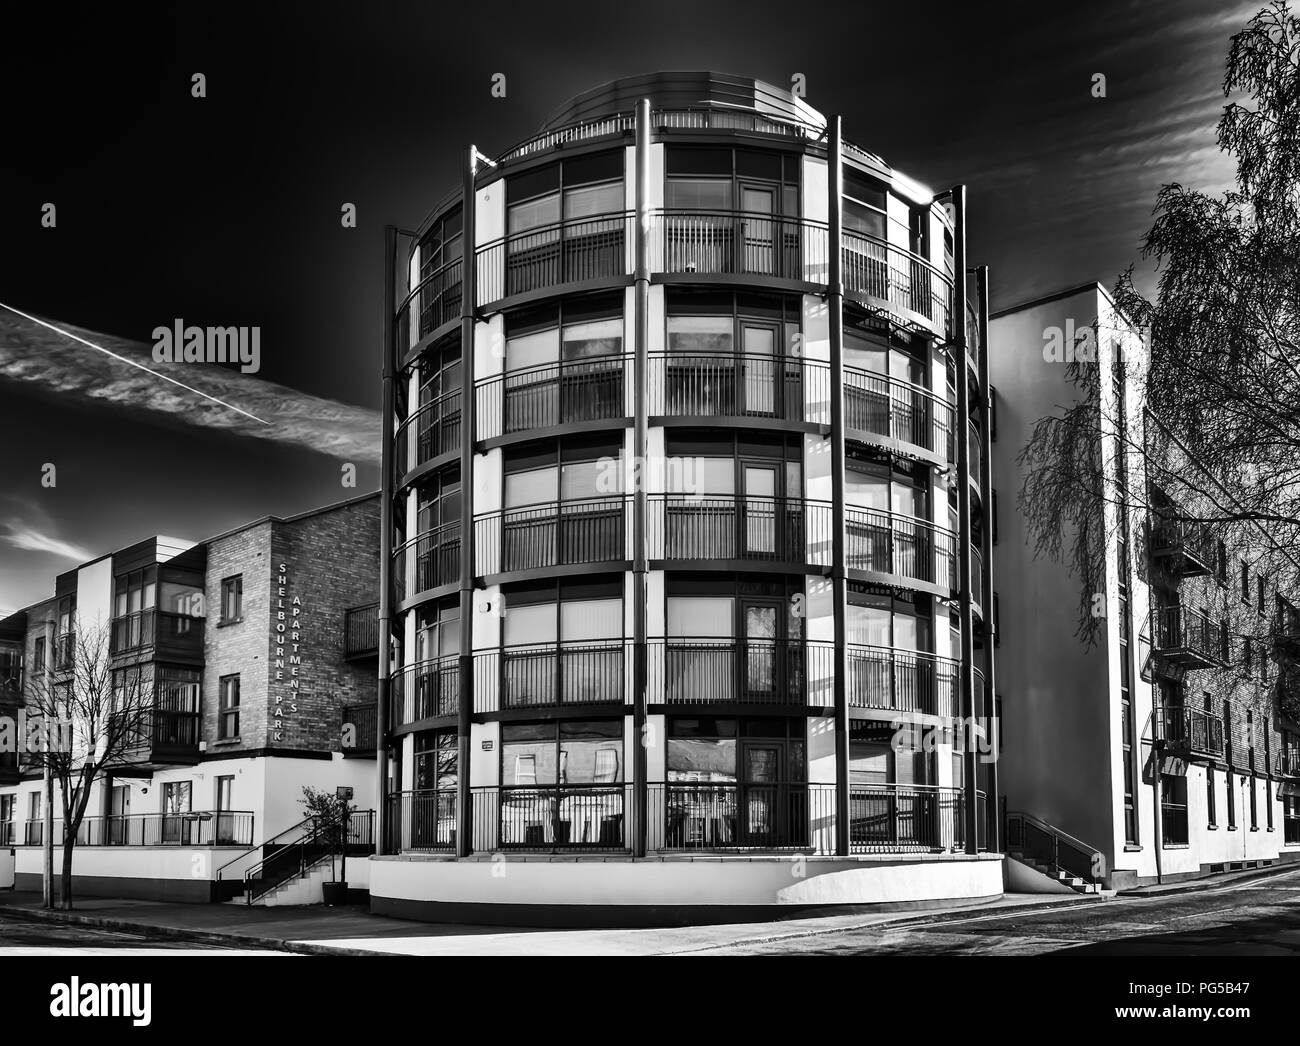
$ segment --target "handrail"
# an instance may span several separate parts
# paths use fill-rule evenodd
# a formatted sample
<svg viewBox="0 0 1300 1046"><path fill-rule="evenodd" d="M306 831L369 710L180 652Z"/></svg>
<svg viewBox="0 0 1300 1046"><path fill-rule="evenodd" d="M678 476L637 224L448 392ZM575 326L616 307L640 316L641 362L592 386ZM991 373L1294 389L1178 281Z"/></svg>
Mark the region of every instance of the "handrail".
<svg viewBox="0 0 1300 1046"><path fill-rule="evenodd" d="M1054 873L1063 872L1071 877L1084 879L1088 883L1099 883L1101 879L1096 870L1096 858L1101 854L1097 848L1035 816L1021 811L1008 811L1006 817L1009 838L1013 822L1020 821L1051 839L1051 854L1034 854L1046 860ZM1061 844L1087 860L1088 866L1086 871L1077 866L1071 867L1061 862ZM1021 838L1024 845L1028 848L1028 840ZM1008 840L1005 845L1010 849L1012 845Z"/></svg>
<svg viewBox="0 0 1300 1046"><path fill-rule="evenodd" d="M300 857L297 867L274 881L260 881L255 888L253 882L261 879L260 874L268 865L297 847L303 848L317 842L332 830L332 825L318 825L298 839L284 845L245 871L244 878L246 903L251 905L252 901L267 894L287 882L306 873L308 869L313 868L325 859L333 856L332 852L319 857L309 863L305 851ZM373 810L355 810L349 818L343 843L345 849L350 843L350 838L354 832L353 823L358 818L370 824L370 838L366 841L373 847ZM316 817L307 817L307 821L316 822Z"/></svg>
<svg viewBox="0 0 1300 1046"><path fill-rule="evenodd" d="M233 858L218 868L215 873L215 879L221 880L223 871L227 868L267 845L271 845L282 836L298 829L313 818L308 817L271 837L263 842L252 846L239 855Z"/></svg>

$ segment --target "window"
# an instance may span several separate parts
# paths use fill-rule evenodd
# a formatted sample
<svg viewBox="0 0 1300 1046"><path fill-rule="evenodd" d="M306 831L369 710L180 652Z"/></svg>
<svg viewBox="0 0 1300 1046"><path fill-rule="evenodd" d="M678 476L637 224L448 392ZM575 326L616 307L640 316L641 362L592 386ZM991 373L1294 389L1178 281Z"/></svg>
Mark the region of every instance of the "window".
<svg viewBox="0 0 1300 1046"><path fill-rule="evenodd" d="M236 674L220 677L219 688L218 739L237 739L240 735L240 676Z"/></svg>
<svg viewBox="0 0 1300 1046"><path fill-rule="evenodd" d="M544 723L506 723L502 725L502 782L505 787L621 783L623 770L623 719L604 720L566 720Z"/></svg>
<svg viewBox="0 0 1300 1046"><path fill-rule="evenodd" d="M1243 639L1243 667L1245 678L1250 678L1253 674L1253 638L1246 635Z"/></svg>
<svg viewBox="0 0 1300 1046"><path fill-rule="evenodd" d="M1225 542L1219 539L1216 549L1216 577L1220 584L1227 586L1227 554Z"/></svg>
<svg viewBox="0 0 1300 1046"><path fill-rule="evenodd" d="M1265 613L1266 601L1265 584L1265 580L1262 574L1257 576L1257 611L1261 614Z"/></svg>
<svg viewBox="0 0 1300 1046"><path fill-rule="evenodd" d="M1186 777L1173 775L1161 775L1161 810L1163 830L1163 841L1165 846L1184 845L1188 844L1187 802Z"/></svg>
<svg viewBox="0 0 1300 1046"><path fill-rule="evenodd" d="M513 176L506 181L508 232L513 235L554 225L560 222L622 212L625 204L623 184L623 156L620 150L578 157Z"/></svg>
<svg viewBox="0 0 1300 1046"><path fill-rule="evenodd" d="M1217 809L1215 783L1215 771L1213 766L1206 766L1206 781L1207 791L1206 795L1207 807L1207 827L1213 829L1217 827Z"/></svg>
<svg viewBox="0 0 1300 1046"><path fill-rule="evenodd" d="M16 843L13 825L15 817L16 795L0 795L0 846L12 846Z"/></svg>
<svg viewBox="0 0 1300 1046"><path fill-rule="evenodd" d="M116 577L114 591L114 618L112 628L112 650L117 652L153 643L152 624L145 624L146 616L152 623L152 615L147 613L155 608L157 596L157 566L153 566Z"/></svg>
<svg viewBox="0 0 1300 1046"><path fill-rule="evenodd" d="M1243 559L1240 563L1241 595L1241 599L1243 603L1249 606L1251 599L1250 572L1249 564Z"/></svg>
<svg viewBox="0 0 1300 1046"><path fill-rule="evenodd" d="M242 575L237 575L221 580L221 613L220 624L226 624L232 623L242 620Z"/></svg>
<svg viewBox="0 0 1300 1046"><path fill-rule="evenodd" d="M1269 831L1274 830L1273 815L1273 802L1272 783L1271 778L1265 778L1265 796L1266 826Z"/></svg>
<svg viewBox="0 0 1300 1046"><path fill-rule="evenodd" d="M1257 804L1257 780L1253 774L1247 780L1249 792L1250 831L1258 831Z"/></svg>
<svg viewBox="0 0 1300 1046"><path fill-rule="evenodd" d="M43 635L35 638L33 656L33 671L39 673L45 671L46 655L46 639Z"/></svg>
<svg viewBox="0 0 1300 1046"><path fill-rule="evenodd" d="M38 791L33 791L29 793L28 811L28 821L39 821L42 816L42 793Z"/></svg>
<svg viewBox="0 0 1300 1046"><path fill-rule="evenodd" d="M1236 829L1236 812L1235 795L1233 773L1230 767L1225 771L1225 778L1228 824L1227 826L1230 831Z"/></svg>

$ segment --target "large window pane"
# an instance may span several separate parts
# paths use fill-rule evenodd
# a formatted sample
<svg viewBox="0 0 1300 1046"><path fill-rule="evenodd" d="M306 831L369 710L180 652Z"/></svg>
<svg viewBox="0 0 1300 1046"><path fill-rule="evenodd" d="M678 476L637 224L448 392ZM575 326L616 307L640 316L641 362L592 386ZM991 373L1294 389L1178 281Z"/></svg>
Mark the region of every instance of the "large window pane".
<svg viewBox="0 0 1300 1046"><path fill-rule="evenodd" d="M507 342L505 363L507 371L515 371L555 364L559 357L559 332L554 329L509 338Z"/></svg>
<svg viewBox="0 0 1300 1046"><path fill-rule="evenodd" d="M729 638L733 637L733 622L734 600L730 597L692 596L670 596L667 600L667 633L670 638L681 637L708 637Z"/></svg>
<svg viewBox="0 0 1300 1046"><path fill-rule="evenodd" d="M667 322L668 348L671 353L678 354L702 353L707 354L731 354L733 350L734 326L732 318L728 316L669 316Z"/></svg>
<svg viewBox="0 0 1300 1046"><path fill-rule="evenodd" d="M732 186L730 180L712 179L671 178L667 180L665 203L667 208L680 209L729 210L731 206L731 198Z"/></svg>
<svg viewBox="0 0 1300 1046"><path fill-rule="evenodd" d="M561 201L559 193L554 193L514 205L509 208L508 232L513 234L556 223L560 221Z"/></svg>
<svg viewBox="0 0 1300 1046"><path fill-rule="evenodd" d="M503 630L505 646L552 643L557 641L557 622L556 605L552 603L511 605L507 596Z"/></svg>
<svg viewBox="0 0 1300 1046"><path fill-rule="evenodd" d="M564 721L560 722L560 783L573 784L613 783L622 780L623 764L622 754L623 724L617 720L603 721Z"/></svg>
<svg viewBox="0 0 1300 1046"><path fill-rule="evenodd" d="M624 209L624 190L621 181L586 186L566 190L564 194L564 218L568 220L620 212Z"/></svg>
<svg viewBox="0 0 1300 1046"><path fill-rule="evenodd" d="M511 473L505 475L505 509L556 501L558 493L558 473L555 467L550 466L543 468Z"/></svg>
<svg viewBox="0 0 1300 1046"><path fill-rule="evenodd" d="M566 642L582 642L618 639L623 636L623 611L621 599L609 599L564 601L560 607L560 638Z"/></svg>
<svg viewBox="0 0 1300 1046"><path fill-rule="evenodd" d="M623 324L621 317L602 320L566 325L563 332L563 358L567 361L617 354L622 352Z"/></svg>

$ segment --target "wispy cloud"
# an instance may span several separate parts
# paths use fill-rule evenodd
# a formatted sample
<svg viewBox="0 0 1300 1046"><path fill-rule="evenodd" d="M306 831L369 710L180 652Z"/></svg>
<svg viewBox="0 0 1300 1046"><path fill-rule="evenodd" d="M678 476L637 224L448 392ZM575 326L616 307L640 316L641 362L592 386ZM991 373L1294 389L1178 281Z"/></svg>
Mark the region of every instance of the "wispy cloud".
<svg viewBox="0 0 1300 1046"><path fill-rule="evenodd" d="M27 551L42 552L77 562L82 562L93 558L93 554L88 550L70 542L64 541L44 532L21 525L7 524L7 530L2 539L13 547Z"/></svg>
<svg viewBox="0 0 1300 1046"><path fill-rule="evenodd" d="M154 367L150 345L94 332L49 319L52 324L95 343L124 359L90 349L28 319L0 310L0 376L85 402L106 402L134 412L143 411L169 416L178 423L302 447L358 464L377 465L380 459L380 417L377 411L301 393L294 389L214 365L184 364L184 382L211 400L164 381L129 361ZM257 418L242 417L222 404L236 404Z"/></svg>

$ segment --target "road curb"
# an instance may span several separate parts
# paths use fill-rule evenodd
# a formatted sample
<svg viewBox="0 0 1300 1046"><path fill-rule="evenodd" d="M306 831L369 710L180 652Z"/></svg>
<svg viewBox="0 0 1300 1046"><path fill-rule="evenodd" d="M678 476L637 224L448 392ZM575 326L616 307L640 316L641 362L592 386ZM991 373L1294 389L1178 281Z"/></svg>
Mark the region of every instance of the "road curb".
<svg viewBox="0 0 1300 1046"><path fill-rule="evenodd" d="M134 933L147 937L174 939L183 938L212 943L231 944L309 955L391 956L395 953L293 941L285 939L207 930L199 930L99 917L71 912L16 908L0 905L0 917L61 923Z"/></svg>
<svg viewBox="0 0 1300 1046"><path fill-rule="evenodd" d="M1286 864L1234 873L1207 876L1170 884L1154 884L1117 891L1115 895L1133 899L1150 899L1186 893L1201 892L1235 884L1250 882L1292 872L1300 871L1300 862L1290 862Z"/></svg>

